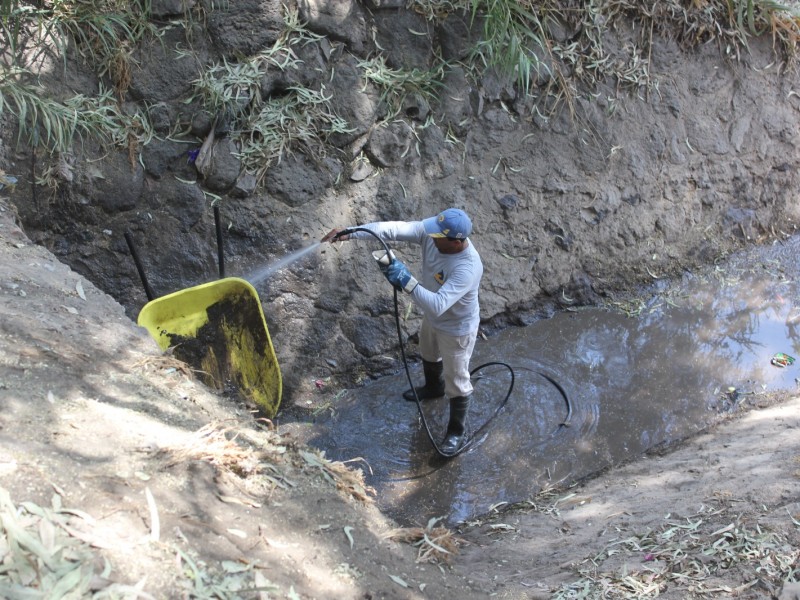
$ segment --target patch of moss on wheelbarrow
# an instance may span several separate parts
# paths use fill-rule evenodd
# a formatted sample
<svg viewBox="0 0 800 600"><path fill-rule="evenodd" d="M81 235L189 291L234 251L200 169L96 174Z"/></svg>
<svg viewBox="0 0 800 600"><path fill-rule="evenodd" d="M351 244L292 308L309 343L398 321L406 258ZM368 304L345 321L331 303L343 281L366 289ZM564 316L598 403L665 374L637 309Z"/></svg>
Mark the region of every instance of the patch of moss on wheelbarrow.
<svg viewBox="0 0 800 600"><path fill-rule="evenodd" d="M175 357L191 366L198 374L203 383L231 398L237 398L274 414L280 399L280 373L258 300L245 293L231 295L207 307L208 321L192 336L168 333Z"/></svg>

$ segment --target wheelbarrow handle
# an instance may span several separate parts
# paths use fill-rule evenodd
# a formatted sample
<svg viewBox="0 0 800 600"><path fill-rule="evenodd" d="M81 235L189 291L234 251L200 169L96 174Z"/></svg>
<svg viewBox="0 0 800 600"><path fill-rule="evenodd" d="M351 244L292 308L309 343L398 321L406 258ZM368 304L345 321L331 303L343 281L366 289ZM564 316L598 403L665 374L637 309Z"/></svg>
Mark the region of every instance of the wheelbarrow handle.
<svg viewBox="0 0 800 600"><path fill-rule="evenodd" d="M131 232L126 230L124 236L133 259L145 291L148 301L152 301L155 297L147 279L144 269L135 246Z"/></svg>
<svg viewBox="0 0 800 600"><path fill-rule="evenodd" d="M218 205L214 205L214 213L216 232L218 256L218 270L220 279L225 278L224 253L220 210Z"/></svg>

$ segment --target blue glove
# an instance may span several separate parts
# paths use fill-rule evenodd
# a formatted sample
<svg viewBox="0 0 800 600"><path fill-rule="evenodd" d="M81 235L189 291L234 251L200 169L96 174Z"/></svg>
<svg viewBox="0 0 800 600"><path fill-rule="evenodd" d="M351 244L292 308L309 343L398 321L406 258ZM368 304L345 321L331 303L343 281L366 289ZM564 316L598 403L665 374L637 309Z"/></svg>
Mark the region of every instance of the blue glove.
<svg viewBox="0 0 800 600"><path fill-rule="evenodd" d="M396 289L411 293L418 284L418 282L411 274L407 267L399 259L394 259L392 263L386 268L385 275L387 279Z"/></svg>

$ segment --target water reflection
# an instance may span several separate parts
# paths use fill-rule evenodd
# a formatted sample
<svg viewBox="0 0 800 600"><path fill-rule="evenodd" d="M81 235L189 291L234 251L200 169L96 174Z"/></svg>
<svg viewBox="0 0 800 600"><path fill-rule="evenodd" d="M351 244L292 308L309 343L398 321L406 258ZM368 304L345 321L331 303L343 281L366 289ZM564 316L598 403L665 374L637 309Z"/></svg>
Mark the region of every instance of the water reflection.
<svg viewBox="0 0 800 600"><path fill-rule="evenodd" d="M635 318L603 308L565 312L525 328L511 329L477 345L472 365L496 361L506 362L514 369L515 385L507 403L470 449L454 460L445 461L435 456L424 425L426 421L436 442L442 439L446 416L446 400L424 403L424 421L413 404L400 397L407 384L404 374L383 378L363 388L349 391L330 414L304 428L307 443L325 450L328 457L341 461L361 457L369 464L368 483L377 489L380 508L405 525L425 525L430 517L441 516L452 524L486 512L496 503L527 500L545 485L572 481L634 457L655 446L679 440L710 425L726 411L737 409L761 392L796 388L797 367L777 368L769 363L777 351L800 356L798 289L785 270L797 268L792 257L797 251L797 239L785 245L738 257L723 267L665 286ZM489 367L476 382L470 421L473 433L492 416L508 390L509 376L503 367ZM783 270L752 267L766 262L784 265ZM421 379L418 367L414 366L414 378Z"/></svg>

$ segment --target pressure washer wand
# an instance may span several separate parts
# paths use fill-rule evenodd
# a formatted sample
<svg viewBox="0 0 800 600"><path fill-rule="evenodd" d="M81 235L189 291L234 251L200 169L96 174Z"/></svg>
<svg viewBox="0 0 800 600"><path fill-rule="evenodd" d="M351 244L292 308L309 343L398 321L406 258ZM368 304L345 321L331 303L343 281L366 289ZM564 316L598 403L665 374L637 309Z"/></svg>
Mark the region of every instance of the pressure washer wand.
<svg viewBox="0 0 800 600"><path fill-rule="evenodd" d="M336 233L333 237L332 241L339 241L342 237L350 235L359 229L366 230L366 228L359 228L347 228L340 231Z"/></svg>
<svg viewBox="0 0 800 600"><path fill-rule="evenodd" d="M395 260L396 256L383 239L370 229L363 227L354 227L344 229L335 234L332 241L338 241L342 237L351 235L356 232L359 231L367 232L377 239L383 246L383 250L377 250L372 252L372 256L378 263L381 269L385 271L388 266Z"/></svg>

